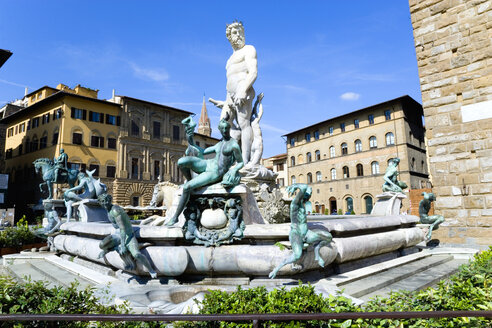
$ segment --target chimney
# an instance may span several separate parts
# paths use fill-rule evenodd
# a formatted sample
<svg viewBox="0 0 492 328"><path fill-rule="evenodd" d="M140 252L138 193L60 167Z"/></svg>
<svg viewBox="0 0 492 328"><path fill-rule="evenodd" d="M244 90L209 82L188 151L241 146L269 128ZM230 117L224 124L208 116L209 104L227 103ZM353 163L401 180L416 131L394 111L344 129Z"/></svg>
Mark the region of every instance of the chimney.
<svg viewBox="0 0 492 328"><path fill-rule="evenodd" d="M25 92L24 96L26 96L28 93L28 87L25 87Z"/></svg>

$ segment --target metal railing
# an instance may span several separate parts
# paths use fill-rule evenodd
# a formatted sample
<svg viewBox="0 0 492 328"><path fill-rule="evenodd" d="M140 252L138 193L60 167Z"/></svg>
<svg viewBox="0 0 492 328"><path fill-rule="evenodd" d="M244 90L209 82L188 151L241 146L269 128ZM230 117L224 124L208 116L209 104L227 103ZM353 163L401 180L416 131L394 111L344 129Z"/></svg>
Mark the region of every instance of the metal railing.
<svg viewBox="0 0 492 328"><path fill-rule="evenodd" d="M413 312L354 312L332 313L271 314L218 314L214 315L192 314L10 314L0 315L0 322L15 321L76 321L85 322L89 321L110 322L134 321L147 322L203 321L246 322L248 321L253 323L253 327L259 327L259 322L271 321L275 322L296 321L306 321L315 320L324 321L336 319L338 320L375 319L407 319L418 318L422 319L439 318L476 317L492 318L492 311L417 311Z"/></svg>

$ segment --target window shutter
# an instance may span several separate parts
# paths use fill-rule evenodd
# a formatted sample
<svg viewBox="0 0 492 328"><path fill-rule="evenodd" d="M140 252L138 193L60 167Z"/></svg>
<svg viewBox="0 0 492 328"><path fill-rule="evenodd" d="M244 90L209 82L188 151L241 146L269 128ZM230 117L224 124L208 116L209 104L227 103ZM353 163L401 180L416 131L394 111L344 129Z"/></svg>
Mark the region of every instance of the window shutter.
<svg viewBox="0 0 492 328"><path fill-rule="evenodd" d="M91 111L89 111L89 121L93 121L93 112Z"/></svg>
<svg viewBox="0 0 492 328"><path fill-rule="evenodd" d="M85 120L87 119L87 110L84 109L83 111L83 115L82 119Z"/></svg>
<svg viewBox="0 0 492 328"><path fill-rule="evenodd" d="M121 117L119 116L117 116L117 126L120 126L121 124Z"/></svg>
<svg viewBox="0 0 492 328"><path fill-rule="evenodd" d="M71 118L75 118L75 108L71 107Z"/></svg>

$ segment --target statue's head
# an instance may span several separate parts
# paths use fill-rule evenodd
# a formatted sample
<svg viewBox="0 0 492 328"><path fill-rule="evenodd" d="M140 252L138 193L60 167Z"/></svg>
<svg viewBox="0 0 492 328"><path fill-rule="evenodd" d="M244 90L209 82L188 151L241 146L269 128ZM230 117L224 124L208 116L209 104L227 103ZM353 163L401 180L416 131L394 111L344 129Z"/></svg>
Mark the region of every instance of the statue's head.
<svg viewBox="0 0 492 328"><path fill-rule="evenodd" d="M399 158L395 158L391 161L395 164L393 165L398 165L400 163L400 159Z"/></svg>
<svg viewBox="0 0 492 328"><path fill-rule="evenodd" d="M85 173L81 172L80 171L77 175L77 177L79 181L83 179L85 177Z"/></svg>
<svg viewBox="0 0 492 328"><path fill-rule="evenodd" d="M229 115L230 114L226 113L226 116L220 120L218 127L219 130L224 137L230 135L230 130L231 126L228 120L229 119Z"/></svg>
<svg viewBox="0 0 492 328"><path fill-rule="evenodd" d="M60 150L60 154L63 154L64 153L64 149L62 147Z"/></svg>
<svg viewBox="0 0 492 328"><path fill-rule="evenodd" d="M424 197L424 199L428 199L430 202L431 200L431 202L436 200L436 198L435 194L431 193L423 192L422 194Z"/></svg>
<svg viewBox="0 0 492 328"><path fill-rule="evenodd" d="M53 203L49 202L43 202L44 209L46 210L50 210L54 207Z"/></svg>
<svg viewBox="0 0 492 328"><path fill-rule="evenodd" d="M243 26L242 22L241 22L236 21L232 23L227 25L226 30L226 36L234 49L241 49L245 44L244 26Z"/></svg>

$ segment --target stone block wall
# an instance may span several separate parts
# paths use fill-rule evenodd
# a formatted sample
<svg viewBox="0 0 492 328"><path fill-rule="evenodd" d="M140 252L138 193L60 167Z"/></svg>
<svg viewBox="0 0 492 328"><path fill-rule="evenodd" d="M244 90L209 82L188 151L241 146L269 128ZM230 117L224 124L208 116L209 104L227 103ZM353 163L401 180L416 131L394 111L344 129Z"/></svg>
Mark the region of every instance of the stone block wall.
<svg viewBox="0 0 492 328"><path fill-rule="evenodd" d="M444 243L456 244L479 245L492 245L492 0L409 0L423 102L426 131L428 162L433 190L437 197L435 204L435 212L444 216L447 221L434 235Z"/></svg>

